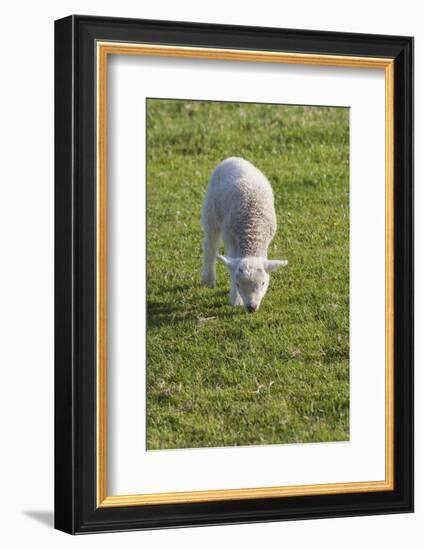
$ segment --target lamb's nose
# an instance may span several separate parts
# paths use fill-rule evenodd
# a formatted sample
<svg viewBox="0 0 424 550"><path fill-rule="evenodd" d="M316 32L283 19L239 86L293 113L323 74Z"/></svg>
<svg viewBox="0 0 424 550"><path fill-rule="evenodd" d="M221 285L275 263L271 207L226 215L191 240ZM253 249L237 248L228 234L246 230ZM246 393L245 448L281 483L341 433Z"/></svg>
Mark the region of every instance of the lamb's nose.
<svg viewBox="0 0 424 550"><path fill-rule="evenodd" d="M255 304L251 304L251 303L247 305L246 308L249 313L252 313L256 311L257 309L257 305Z"/></svg>

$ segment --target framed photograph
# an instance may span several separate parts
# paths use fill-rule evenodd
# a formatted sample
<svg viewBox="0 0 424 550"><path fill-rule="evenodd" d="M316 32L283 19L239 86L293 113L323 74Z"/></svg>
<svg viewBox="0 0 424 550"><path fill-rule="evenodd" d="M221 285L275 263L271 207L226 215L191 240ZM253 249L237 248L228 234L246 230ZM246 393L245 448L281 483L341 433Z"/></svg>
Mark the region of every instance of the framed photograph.
<svg viewBox="0 0 424 550"><path fill-rule="evenodd" d="M72 534L125 530L405 512L413 511L413 38L404 37L77 16L55 22L55 527Z"/></svg>

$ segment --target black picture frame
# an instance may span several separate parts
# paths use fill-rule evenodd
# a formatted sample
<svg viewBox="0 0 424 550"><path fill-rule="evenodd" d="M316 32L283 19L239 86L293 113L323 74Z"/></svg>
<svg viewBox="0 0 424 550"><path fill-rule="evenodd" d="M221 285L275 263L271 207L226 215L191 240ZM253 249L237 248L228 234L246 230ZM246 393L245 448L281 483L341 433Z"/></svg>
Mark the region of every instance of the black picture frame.
<svg viewBox="0 0 424 550"><path fill-rule="evenodd" d="M409 37L375 35L141 20L73 15L55 22L55 527L71 534L173 527L396 513L413 511L413 39ZM98 507L96 496L96 250L96 100L96 44L98 40L279 52L291 52L329 55L389 58L394 60L394 308L394 490L385 491L223 501L138 506Z"/></svg>

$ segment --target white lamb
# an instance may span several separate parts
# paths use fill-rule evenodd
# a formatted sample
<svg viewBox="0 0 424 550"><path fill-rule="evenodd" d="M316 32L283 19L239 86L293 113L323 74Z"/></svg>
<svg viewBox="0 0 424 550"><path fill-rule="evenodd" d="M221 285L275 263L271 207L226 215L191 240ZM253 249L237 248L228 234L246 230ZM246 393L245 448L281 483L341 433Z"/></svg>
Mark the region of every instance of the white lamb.
<svg viewBox="0 0 424 550"><path fill-rule="evenodd" d="M215 263L216 257L222 261L230 271L231 277L230 301L232 305L243 305L249 313L257 311L269 285L269 273L289 263L285 260L267 260L268 247L276 231L276 219L273 192L269 181L258 169L249 162L241 158L232 157L221 162L214 171L211 177L203 204L201 220L205 236L204 241L204 261L202 277L202 284L211 288L215 287L216 281ZM217 255L221 237L224 243L226 256Z"/></svg>

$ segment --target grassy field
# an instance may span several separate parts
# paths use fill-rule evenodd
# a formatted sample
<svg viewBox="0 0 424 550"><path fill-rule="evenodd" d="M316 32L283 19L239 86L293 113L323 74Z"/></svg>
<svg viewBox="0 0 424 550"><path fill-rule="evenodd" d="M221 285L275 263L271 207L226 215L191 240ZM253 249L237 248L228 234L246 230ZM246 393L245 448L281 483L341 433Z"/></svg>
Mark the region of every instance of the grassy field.
<svg viewBox="0 0 424 550"><path fill-rule="evenodd" d="M349 439L349 110L344 108L319 108L315 107L148 100L147 150L148 154L148 253L147 412L147 448L152 449L337 441ZM271 276L271 285L259 311L251 316L242 308L229 305L229 275L222 263L217 266L217 288L212 290L200 287L202 232L199 219L202 201L211 172L220 161L229 156L241 156L251 161L269 178L274 190L278 229L269 251L269 258L288 259L290 265Z"/></svg>

